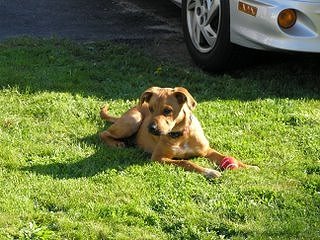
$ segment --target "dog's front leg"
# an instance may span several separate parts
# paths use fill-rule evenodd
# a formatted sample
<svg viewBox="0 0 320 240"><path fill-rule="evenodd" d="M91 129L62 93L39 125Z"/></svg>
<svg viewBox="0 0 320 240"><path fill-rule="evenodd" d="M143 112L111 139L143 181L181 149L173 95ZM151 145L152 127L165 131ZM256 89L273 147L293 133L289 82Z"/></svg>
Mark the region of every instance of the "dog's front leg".
<svg viewBox="0 0 320 240"><path fill-rule="evenodd" d="M188 171L191 171L199 173L203 175L208 178L216 178L221 176L221 173L218 171L211 169L202 167L188 160L174 160L169 157L162 156L154 152L151 159L160 163L164 164L168 164L178 166L183 168Z"/></svg>
<svg viewBox="0 0 320 240"><path fill-rule="evenodd" d="M205 156L207 158L211 161L210 162L217 164L219 167L221 163L226 156L222 154L211 148L209 148Z"/></svg>
<svg viewBox="0 0 320 240"><path fill-rule="evenodd" d="M251 168L257 170L259 170L259 167L245 164L242 162L231 157L227 156L224 155L211 148L210 148L207 153L205 157L209 159L211 162L216 164L223 170L228 169L247 168Z"/></svg>

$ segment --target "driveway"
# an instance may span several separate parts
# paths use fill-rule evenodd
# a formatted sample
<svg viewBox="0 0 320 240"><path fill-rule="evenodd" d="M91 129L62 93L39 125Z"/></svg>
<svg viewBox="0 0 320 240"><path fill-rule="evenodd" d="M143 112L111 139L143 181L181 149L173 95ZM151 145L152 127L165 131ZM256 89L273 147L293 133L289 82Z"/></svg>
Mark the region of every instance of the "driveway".
<svg viewBox="0 0 320 240"><path fill-rule="evenodd" d="M161 37L165 37L169 35L180 33L179 20L179 10L170 2L159 4L157 0L150 1L146 4L141 1L134 1L84 0L67 0L63 1L59 0L9 0L11 1L0 0L0 39L4 39L9 37L25 35L32 36L48 37L55 36L81 41L131 39L149 39Z"/></svg>
<svg viewBox="0 0 320 240"><path fill-rule="evenodd" d="M107 0L25 0L0 0L0 40L18 36L51 37L66 38L82 42L105 40L124 41L144 49L148 52L166 60L178 61L188 64L192 62L184 44L182 36L180 18L180 9L168 0L161 1L157 0L118 0L113 1Z"/></svg>

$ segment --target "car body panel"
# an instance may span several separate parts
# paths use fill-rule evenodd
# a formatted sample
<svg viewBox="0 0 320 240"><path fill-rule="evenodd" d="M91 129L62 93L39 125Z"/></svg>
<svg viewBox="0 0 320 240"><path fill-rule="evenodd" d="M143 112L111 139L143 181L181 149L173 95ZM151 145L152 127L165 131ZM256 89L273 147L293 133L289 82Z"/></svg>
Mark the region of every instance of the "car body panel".
<svg viewBox="0 0 320 240"><path fill-rule="evenodd" d="M230 39L232 43L251 48L265 50L284 50L306 52L320 52L320 0L234 0L230 0ZM278 24L278 14L285 9L294 9L297 13L297 19L296 23L292 28L286 29L281 28ZM239 2L244 3L255 8L256 8L256 14L252 15L239 10ZM181 0L172 0L176 5L181 6Z"/></svg>

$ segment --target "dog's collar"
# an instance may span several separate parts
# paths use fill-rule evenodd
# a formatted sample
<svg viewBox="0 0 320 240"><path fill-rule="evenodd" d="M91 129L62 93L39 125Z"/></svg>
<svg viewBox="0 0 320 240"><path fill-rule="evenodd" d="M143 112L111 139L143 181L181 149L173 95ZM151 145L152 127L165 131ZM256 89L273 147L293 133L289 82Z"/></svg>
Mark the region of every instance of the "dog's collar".
<svg viewBox="0 0 320 240"><path fill-rule="evenodd" d="M167 135L172 138L175 139L180 137L183 136L184 133L189 131L189 128L188 127L186 128L181 131L173 132L169 132ZM193 117L191 114L189 120L190 120L189 125L191 124Z"/></svg>

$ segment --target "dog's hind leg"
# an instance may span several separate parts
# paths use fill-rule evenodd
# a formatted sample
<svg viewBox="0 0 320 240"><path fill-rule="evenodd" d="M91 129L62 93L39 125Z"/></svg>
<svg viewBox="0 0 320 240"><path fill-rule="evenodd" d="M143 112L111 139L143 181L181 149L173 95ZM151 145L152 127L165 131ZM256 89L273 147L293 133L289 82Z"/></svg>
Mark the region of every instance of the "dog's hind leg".
<svg viewBox="0 0 320 240"><path fill-rule="evenodd" d="M135 134L138 130L143 120L143 115L136 107L132 108L120 117L119 118L115 117L109 116L106 108L102 108L100 114L102 118L113 123L108 129L99 134L101 138L107 145L115 147L124 147L125 143L122 140L131 136Z"/></svg>

